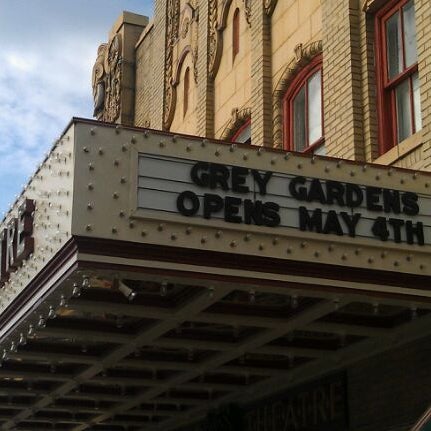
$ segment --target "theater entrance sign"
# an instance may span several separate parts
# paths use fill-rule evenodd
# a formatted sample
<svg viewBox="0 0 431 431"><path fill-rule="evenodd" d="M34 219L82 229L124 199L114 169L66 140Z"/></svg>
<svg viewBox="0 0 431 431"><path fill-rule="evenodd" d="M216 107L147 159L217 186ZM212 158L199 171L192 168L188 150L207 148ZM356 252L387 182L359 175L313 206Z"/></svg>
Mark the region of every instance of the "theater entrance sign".
<svg viewBox="0 0 431 431"><path fill-rule="evenodd" d="M343 427L348 420L347 398L352 391L343 371L354 362L431 334L431 217L430 174L283 152L149 130L123 127L75 118L57 142L0 224L0 355L0 429L49 429L55 421L57 429L79 431L87 429L173 430L190 429L216 407L227 413L233 403L244 413L249 429L259 431L275 422L283 425L300 422L305 430L318 424L322 427Z"/></svg>

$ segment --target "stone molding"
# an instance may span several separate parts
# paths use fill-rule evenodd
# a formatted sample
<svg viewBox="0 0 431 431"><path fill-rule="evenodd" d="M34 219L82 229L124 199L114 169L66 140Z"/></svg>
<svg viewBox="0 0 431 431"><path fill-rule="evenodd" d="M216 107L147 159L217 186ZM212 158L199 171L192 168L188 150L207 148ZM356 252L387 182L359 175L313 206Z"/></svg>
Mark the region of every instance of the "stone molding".
<svg viewBox="0 0 431 431"><path fill-rule="evenodd" d="M93 116L102 121L111 122L115 122L120 115L121 103L122 63L123 65L122 52L122 40L120 34L115 34L107 44L99 45L97 58L93 68L92 79L94 106L94 111Z"/></svg>
<svg viewBox="0 0 431 431"><path fill-rule="evenodd" d="M264 4L264 8L267 15L270 16L271 16L277 4L277 0L263 0Z"/></svg>
<svg viewBox="0 0 431 431"><path fill-rule="evenodd" d="M174 47L175 43L178 38L179 28L179 20L180 0L168 0L166 12L167 19L166 26L166 37L165 44L166 48L165 53L164 99L163 122L163 129L168 130L173 119L175 103L175 98L174 89L172 84Z"/></svg>
<svg viewBox="0 0 431 431"><path fill-rule="evenodd" d="M211 79L214 79L217 74L220 64L223 48L223 33L227 25L227 18L232 4L232 0L223 0L220 10L217 0L210 0L209 17L209 23L210 27L209 36L209 49L208 53L209 57L208 72ZM250 28L251 26L251 0L243 0L245 17Z"/></svg>
<svg viewBox="0 0 431 431"><path fill-rule="evenodd" d="M294 55L289 62L282 75L277 85L273 95L273 134L274 140L273 144L274 148L282 148L283 144L283 98L289 86L299 71L305 66L317 55L322 54L323 46L321 39L317 41L313 41L306 45L300 44L297 45L294 50Z"/></svg>
<svg viewBox="0 0 431 431"><path fill-rule="evenodd" d="M165 86L164 103L163 130L169 130L175 114L177 95L177 87L180 80L180 75L185 58L190 54L192 57L194 82L197 83L198 75L197 65L198 51L198 33L197 24L198 18L197 9L193 7L190 2L186 3L182 11L180 11L180 0L169 0L167 7L166 55L165 68ZM181 49L181 54L176 58L175 52Z"/></svg>
<svg viewBox="0 0 431 431"><path fill-rule="evenodd" d="M234 108L231 113L231 117L223 129L223 130L219 139L229 141L236 131L244 124L251 119L251 107L245 107L243 108Z"/></svg>

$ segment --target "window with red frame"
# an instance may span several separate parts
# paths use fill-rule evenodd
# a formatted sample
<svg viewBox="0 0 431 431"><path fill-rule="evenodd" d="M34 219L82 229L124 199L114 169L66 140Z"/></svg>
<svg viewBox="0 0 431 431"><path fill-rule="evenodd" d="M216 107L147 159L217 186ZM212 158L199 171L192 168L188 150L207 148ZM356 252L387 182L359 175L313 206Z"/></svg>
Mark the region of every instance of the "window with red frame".
<svg viewBox="0 0 431 431"><path fill-rule="evenodd" d="M413 0L390 1L387 6L376 14L376 41L378 89L378 104L380 151L385 152L422 128L420 94L417 57L415 11Z"/></svg>
<svg viewBox="0 0 431 431"><path fill-rule="evenodd" d="M243 123L241 127L239 127L237 131L232 135L231 142L242 143L247 144L251 144L251 119L249 119L244 123Z"/></svg>
<svg viewBox="0 0 431 431"><path fill-rule="evenodd" d="M187 112L189 103L189 97L190 77L190 70L187 66L187 68L184 75L183 93L183 116L185 116Z"/></svg>
<svg viewBox="0 0 431 431"><path fill-rule="evenodd" d="M235 58L238 53L239 53L240 45L240 13L239 9L237 8L234 13L233 18L232 42L232 60L233 62Z"/></svg>
<svg viewBox="0 0 431 431"><path fill-rule="evenodd" d="M283 99L284 121L284 140L285 148L289 150L302 152L305 151L311 151L317 154L324 154L322 95L322 58L319 56L315 58L302 70L298 74L290 85Z"/></svg>

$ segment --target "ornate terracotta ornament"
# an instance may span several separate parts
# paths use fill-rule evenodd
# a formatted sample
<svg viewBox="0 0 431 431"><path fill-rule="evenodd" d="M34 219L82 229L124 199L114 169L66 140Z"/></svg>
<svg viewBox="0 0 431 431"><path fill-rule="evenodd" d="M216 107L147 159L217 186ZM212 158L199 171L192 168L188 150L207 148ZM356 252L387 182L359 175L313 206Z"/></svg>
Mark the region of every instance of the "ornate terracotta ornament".
<svg viewBox="0 0 431 431"><path fill-rule="evenodd" d="M208 73L213 80L217 74L223 50L223 32L227 25L227 20L232 1L233 0L223 0L220 10L218 10L217 0L213 0L211 5L210 12L209 56ZM251 2L248 0L244 0L245 7L248 7L249 11L245 11L247 22L250 18L251 14ZM247 12L249 15L247 18Z"/></svg>
<svg viewBox="0 0 431 431"><path fill-rule="evenodd" d="M362 10L365 12L369 12L369 11L374 8L372 7L375 6L377 2L378 3L376 0L363 0L362 3Z"/></svg>
<svg viewBox="0 0 431 431"><path fill-rule="evenodd" d="M277 85L273 95L273 109L274 117L273 121L274 127L273 133L274 139L274 148L282 148L282 126L283 110L282 105L283 97L296 74L317 55L322 53L323 46L321 40L317 40L305 45L301 43L294 48L294 56L289 62L282 75L282 76Z"/></svg>
<svg viewBox="0 0 431 431"><path fill-rule="evenodd" d="M167 5L167 15L166 38L165 43L166 47L165 62L165 77L164 100L163 129L168 130L173 119L174 109L176 99L172 83L173 67L173 56L175 43L178 38L179 26L179 22L180 0L168 0Z"/></svg>
<svg viewBox="0 0 431 431"><path fill-rule="evenodd" d="M93 84L94 110L93 116L102 121L111 122L115 122L119 117L121 105L121 90L122 68L122 51L121 36L116 33L109 43L100 45L96 62L93 68Z"/></svg>
<svg viewBox="0 0 431 431"><path fill-rule="evenodd" d="M92 76L93 97L94 101L94 109L93 116L100 120L103 114L104 110L105 94L105 81L106 75L104 65L105 56L107 47L107 44L101 44L98 49L96 62L93 67Z"/></svg>
<svg viewBox="0 0 431 431"><path fill-rule="evenodd" d="M232 109L231 113L231 117L228 122L225 126L221 135L219 139L226 140L230 140L237 130L251 118L251 108L247 107L243 108L236 108Z"/></svg>
<svg viewBox="0 0 431 431"><path fill-rule="evenodd" d="M188 55L191 55L193 68L193 75L195 83L197 83L198 34L198 14L193 2L187 2L180 12L180 0L168 0L167 11L166 46L165 69L165 92L163 126L164 130L169 130L173 120L175 112L177 95L176 91L180 78L183 63Z"/></svg>
<svg viewBox="0 0 431 431"><path fill-rule="evenodd" d="M187 17L186 16L182 22L181 29L181 36L183 39L187 36L190 26L190 19Z"/></svg>
<svg viewBox="0 0 431 431"><path fill-rule="evenodd" d="M220 35L217 29L218 5L218 0L210 0L208 5L209 9L209 20L208 24L209 30L209 37L208 60L208 71L211 78L215 78L215 72L214 74L216 60L218 52L219 40Z"/></svg>
<svg viewBox="0 0 431 431"><path fill-rule="evenodd" d="M243 0L244 4L245 16L247 22L250 27L251 27L251 0Z"/></svg>
<svg viewBox="0 0 431 431"><path fill-rule="evenodd" d="M264 5L265 11L269 17L270 16L271 16L276 6L277 2L277 0L262 0L264 1Z"/></svg>

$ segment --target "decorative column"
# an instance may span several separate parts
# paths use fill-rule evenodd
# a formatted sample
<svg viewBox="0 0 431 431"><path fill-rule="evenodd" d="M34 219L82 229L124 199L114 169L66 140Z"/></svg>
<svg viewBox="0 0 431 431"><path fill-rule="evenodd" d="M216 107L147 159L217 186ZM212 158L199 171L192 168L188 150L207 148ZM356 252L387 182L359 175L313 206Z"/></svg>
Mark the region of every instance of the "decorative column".
<svg viewBox="0 0 431 431"><path fill-rule="evenodd" d="M272 7L268 8L267 1L249 0L251 11L251 51L252 55L251 60L251 81L252 91L251 89L252 143L255 145L260 145L269 147L273 147L272 138L272 76L271 45L271 36L270 15L272 12Z"/></svg>
<svg viewBox="0 0 431 431"><path fill-rule="evenodd" d="M322 26L324 30L323 39L323 79L325 143L328 156L364 161L364 146L363 142L361 64L359 20L359 13L362 13L359 0L349 0L348 2L336 0L322 0Z"/></svg>

